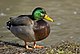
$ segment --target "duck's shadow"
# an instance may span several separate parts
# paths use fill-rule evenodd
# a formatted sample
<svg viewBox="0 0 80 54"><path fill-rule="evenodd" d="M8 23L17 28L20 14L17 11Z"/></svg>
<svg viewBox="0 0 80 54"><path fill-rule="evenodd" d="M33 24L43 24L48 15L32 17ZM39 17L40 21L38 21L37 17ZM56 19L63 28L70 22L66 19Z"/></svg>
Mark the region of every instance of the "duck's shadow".
<svg viewBox="0 0 80 54"><path fill-rule="evenodd" d="M25 48L26 47L17 43L13 43L5 41L0 40L0 45L9 45L19 47Z"/></svg>

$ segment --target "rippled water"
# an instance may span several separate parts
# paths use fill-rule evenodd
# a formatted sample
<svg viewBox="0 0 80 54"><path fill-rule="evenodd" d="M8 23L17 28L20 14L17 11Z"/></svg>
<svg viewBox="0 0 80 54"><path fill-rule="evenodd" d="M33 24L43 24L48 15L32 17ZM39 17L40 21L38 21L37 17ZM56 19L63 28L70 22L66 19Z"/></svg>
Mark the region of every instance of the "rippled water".
<svg viewBox="0 0 80 54"><path fill-rule="evenodd" d="M48 44L48 45L51 44L49 45L56 43L60 41L68 40L71 41L75 41L80 43L80 1L78 0L5 0L7 1L3 0L0 0L0 40L7 41L22 43L22 41L14 36L11 32L7 30L5 24L7 20L10 20L8 19L12 16L17 16L23 14L31 14L31 12L35 7L40 6L42 7L47 11L48 15L52 17L55 21L56 22L51 23L53 22L48 22L51 26L51 32L48 38L40 42L41 43L45 45Z"/></svg>

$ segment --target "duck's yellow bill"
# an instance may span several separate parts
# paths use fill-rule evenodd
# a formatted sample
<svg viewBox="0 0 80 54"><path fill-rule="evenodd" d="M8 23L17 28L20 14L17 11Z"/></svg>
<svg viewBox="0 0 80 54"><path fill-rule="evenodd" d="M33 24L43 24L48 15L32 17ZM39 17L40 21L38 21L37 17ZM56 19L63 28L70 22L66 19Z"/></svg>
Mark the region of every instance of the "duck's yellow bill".
<svg viewBox="0 0 80 54"><path fill-rule="evenodd" d="M54 20L47 15L45 15L44 18L45 19L49 21L54 22Z"/></svg>

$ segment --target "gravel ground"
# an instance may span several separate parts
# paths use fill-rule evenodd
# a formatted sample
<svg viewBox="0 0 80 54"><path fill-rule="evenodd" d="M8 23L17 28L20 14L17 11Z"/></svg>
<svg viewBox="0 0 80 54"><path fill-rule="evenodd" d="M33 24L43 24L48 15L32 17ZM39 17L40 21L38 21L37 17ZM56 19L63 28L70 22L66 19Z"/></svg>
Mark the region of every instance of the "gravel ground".
<svg viewBox="0 0 80 54"><path fill-rule="evenodd" d="M11 43L3 41L0 41L0 54L80 54L80 44L78 43L72 43L68 41L64 41L59 43L57 43L54 45L49 46L45 46L45 47L41 49L37 49L29 50L25 49L24 46L20 45L17 43Z"/></svg>

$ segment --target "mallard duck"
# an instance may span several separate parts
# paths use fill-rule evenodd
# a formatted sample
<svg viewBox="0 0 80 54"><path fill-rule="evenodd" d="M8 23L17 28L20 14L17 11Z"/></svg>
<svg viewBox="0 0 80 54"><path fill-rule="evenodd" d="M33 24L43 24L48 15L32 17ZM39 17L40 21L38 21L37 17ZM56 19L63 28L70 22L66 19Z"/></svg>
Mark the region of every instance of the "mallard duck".
<svg viewBox="0 0 80 54"><path fill-rule="evenodd" d="M43 46L36 45L36 41L39 41L45 39L47 36L48 38L48 36L50 32L50 28L49 24L44 20L47 20L53 22L54 22L54 20L48 16L46 12L43 8L39 7L38 7L34 9L31 15L22 15L15 17L10 17L10 19L7 23L7 27L14 35L23 40L24 40L25 44L25 47L28 49L32 49L29 47L28 46L27 42L34 42L34 46L32 47L37 48L41 48L45 47Z"/></svg>

